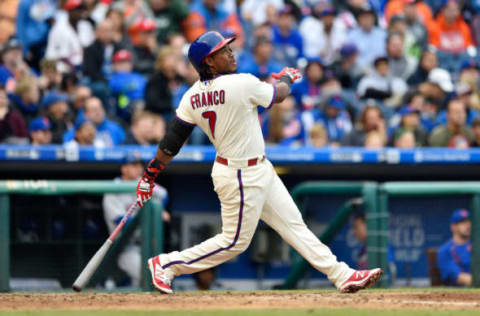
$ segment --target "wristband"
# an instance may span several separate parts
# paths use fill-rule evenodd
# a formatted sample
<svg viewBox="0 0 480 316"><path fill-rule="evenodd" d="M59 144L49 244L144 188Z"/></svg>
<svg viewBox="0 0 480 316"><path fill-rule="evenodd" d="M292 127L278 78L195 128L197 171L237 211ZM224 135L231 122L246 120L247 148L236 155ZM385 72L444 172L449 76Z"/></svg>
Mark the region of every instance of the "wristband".
<svg viewBox="0 0 480 316"><path fill-rule="evenodd" d="M149 163L145 171L145 174L150 178L155 178L166 166L162 163L156 158L153 158Z"/></svg>
<svg viewBox="0 0 480 316"><path fill-rule="evenodd" d="M284 75L280 77L279 81L282 82L286 83L289 87L291 86L292 82L291 78L289 77L291 76L285 75Z"/></svg>

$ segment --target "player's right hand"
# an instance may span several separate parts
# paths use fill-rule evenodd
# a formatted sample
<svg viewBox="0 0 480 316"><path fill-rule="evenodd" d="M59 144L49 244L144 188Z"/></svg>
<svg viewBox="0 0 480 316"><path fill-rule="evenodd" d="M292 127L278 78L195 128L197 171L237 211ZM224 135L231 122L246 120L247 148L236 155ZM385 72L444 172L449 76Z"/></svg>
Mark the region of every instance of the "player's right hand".
<svg viewBox="0 0 480 316"><path fill-rule="evenodd" d="M153 192L154 182L154 178L148 177L148 175L144 174L137 184L137 191L136 189L137 197L137 204L141 207L149 200L152 198Z"/></svg>
<svg viewBox="0 0 480 316"><path fill-rule="evenodd" d="M301 74L300 74L298 69L294 68L286 67L282 69L283 70L279 73L274 73L270 75L275 79L278 80L283 77L287 77L290 81L292 83L301 78Z"/></svg>

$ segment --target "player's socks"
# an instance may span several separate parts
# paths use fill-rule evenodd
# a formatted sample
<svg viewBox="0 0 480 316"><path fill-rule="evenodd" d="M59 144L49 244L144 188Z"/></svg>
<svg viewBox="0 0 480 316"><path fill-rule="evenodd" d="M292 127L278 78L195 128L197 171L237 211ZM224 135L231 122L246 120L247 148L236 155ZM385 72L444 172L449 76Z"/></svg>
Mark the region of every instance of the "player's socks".
<svg viewBox="0 0 480 316"><path fill-rule="evenodd" d="M354 293L360 290L369 288L380 278L383 272L380 268L375 268L377 269L367 270L355 271L350 278L346 281L338 288L341 293Z"/></svg>
<svg viewBox="0 0 480 316"><path fill-rule="evenodd" d="M153 285L156 289L162 293L169 294L173 293L171 286L172 279L169 275L167 269L163 269L158 256L148 259L148 267L151 273L152 281Z"/></svg>

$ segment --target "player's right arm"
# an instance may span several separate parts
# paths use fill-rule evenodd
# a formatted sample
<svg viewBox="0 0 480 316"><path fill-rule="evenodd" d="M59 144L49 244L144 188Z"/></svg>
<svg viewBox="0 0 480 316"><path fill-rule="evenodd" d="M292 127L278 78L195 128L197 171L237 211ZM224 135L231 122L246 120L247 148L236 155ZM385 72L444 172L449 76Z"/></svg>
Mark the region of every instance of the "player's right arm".
<svg viewBox="0 0 480 316"><path fill-rule="evenodd" d="M168 127L164 137L160 142L155 157L151 160L147 166L143 176L139 181L137 187L137 203L139 206L143 206L145 202L151 199L155 180L158 175L170 162L173 158L180 150L183 145L191 134L195 126L195 124L188 122L192 119L187 120L188 114L184 109L186 107L181 104L177 110L177 115L171 122Z"/></svg>

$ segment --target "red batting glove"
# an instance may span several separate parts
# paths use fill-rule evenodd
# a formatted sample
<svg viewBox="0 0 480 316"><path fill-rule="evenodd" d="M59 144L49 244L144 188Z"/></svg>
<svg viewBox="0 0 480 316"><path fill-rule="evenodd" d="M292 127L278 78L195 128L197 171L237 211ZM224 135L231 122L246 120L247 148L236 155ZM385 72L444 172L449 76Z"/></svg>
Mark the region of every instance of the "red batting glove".
<svg viewBox="0 0 480 316"><path fill-rule="evenodd" d="M295 83L294 82L302 77L298 70L298 69L288 67L284 67L280 73L275 73L271 74L272 78L279 80L283 77L287 77L291 82L291 83Z"/></svg>
<svg viewBox="0 0 480 316"><path fill-rule="evenodd" d="M141 208L149 200L152 198L155 179L158 174L166 167L155 158L153 158L148 165L142 177L137 184L137 188L136 192L137 196L137 203Z"/></svg>

